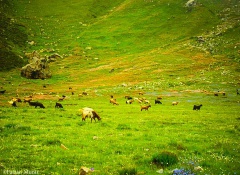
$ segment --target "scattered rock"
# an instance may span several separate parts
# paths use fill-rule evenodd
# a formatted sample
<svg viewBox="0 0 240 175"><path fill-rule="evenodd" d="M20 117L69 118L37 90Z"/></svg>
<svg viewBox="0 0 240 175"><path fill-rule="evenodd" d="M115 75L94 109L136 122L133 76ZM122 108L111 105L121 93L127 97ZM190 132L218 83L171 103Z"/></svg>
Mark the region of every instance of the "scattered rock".
<svg viewBox="0 0 240 175"><path fill-rule="evenodd" d="M184 5L187 7L192 7L196 6L196 0L190 0Z"/></svg>
<svg viewBox="0 0 240 175"><path fill-rule="evenodd" d="M52 75L50 71L48 63L48 59L46 57L42 57L35 51L29 54L25 54L29 59L29 64L25 65L21 70L21 76L25 77L29 79L43 79L50 78Z"/></svg>
<svg viewBox="0 0 240 175"><path fill-rule="evenodd" d="M92 167L91 169L86 167L81 166L83 167L80 168L79 175L85 175L91 172L93 172L93 171Z"/></svg>
<svg viewBox="0 0 240 175"><path fill-rule="evenodd" d="M62 56L57 53L55 53L53 54L49 56L48 55L48 60L49 62L53 62L57 60L56 59L64 58Z"/></svg>
<svg viewBox="0 0 240 175"><path fill-rule="evenodd" d="M157 173L162 174L163 173L163 169L159 169L161 170L156 171Z"/></svg>

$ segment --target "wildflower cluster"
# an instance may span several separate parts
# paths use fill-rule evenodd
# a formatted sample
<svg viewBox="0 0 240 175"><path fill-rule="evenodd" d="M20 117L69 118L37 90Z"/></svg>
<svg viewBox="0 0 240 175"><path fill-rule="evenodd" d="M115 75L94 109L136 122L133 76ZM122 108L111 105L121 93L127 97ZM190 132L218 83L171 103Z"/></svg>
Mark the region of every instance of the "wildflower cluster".
<svg viewBox="0 0 240 175"><path fill-rule="evenodd" d="M196 175L190 171L191 170L179 169L175 169L174 171L173 169L173 174L171 175Z"/></svg>

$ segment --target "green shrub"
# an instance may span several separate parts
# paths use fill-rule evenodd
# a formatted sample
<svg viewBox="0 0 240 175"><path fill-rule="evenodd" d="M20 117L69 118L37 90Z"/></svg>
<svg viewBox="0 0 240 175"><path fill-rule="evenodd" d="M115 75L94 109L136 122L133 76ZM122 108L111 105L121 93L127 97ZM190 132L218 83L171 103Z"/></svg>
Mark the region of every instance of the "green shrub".
<svg viewBox="0 0 240 175"><path fill-rule="evenodd" d="M129 167L131 168L123 168L120 170L119 171L119 175L136 175L137 173L137 169L135 168Z"/></svg>
<svg viewBox="0 0 240 175"><path fill-rule="evenodd" d="M163 167L163 168L169 166L176 164L178 162L178 158L177 158L176 154L169 152L165 151L161 153L157 153L152 156L152 160L151 160L154 165L155 163L155 165Z"/></svg>

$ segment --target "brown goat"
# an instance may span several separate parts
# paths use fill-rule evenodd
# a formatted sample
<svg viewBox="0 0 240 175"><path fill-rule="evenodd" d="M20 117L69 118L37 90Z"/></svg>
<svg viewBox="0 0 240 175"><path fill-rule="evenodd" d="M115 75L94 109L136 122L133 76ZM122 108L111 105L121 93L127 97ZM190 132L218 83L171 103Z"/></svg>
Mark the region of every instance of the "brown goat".
<svg viewBox="0 0 240 175"><path fill-rule="evenodd" d="M65 98L65 96L61 97L58 97L58 101L63 101Z"/></svg>
<svg viewBox="0 0 240 175"><path fill-rule="evenodd" d="M173 107L174 105L178 105L179 102L172 102Z"/></svg>
<svg viewBox="0 0 240 175"><path fill-rule="evenodd" d="M110 103L112 103L114 105L119 105L119 103L115 101L117 100L115 99L110 99Z"/></svg>
<svg viewBox="0 0 240 175"><path fill-rule="evenodd" d="M24 103L32 101L32 98L31 98L27 97L29 98L24 98L24 102L26 102Z"/></svg>
<svg viewBox="0 0 240 175"><path fill-rule="evenodd" d="M147 109L151 107L151 105L146 105L148 106L142 106L140 107L142 112L142 110L147 110L149 110Z"/></svg>

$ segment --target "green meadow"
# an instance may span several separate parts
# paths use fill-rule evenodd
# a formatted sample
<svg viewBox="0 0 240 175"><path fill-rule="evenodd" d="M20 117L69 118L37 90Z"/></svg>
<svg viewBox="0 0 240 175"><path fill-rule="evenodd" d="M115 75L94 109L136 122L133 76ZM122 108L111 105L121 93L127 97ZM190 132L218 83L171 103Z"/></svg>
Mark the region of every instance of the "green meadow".
<svg viewBox="0 0 240 175"><path fill-rule="evenodd" d="M183 169L189 175L240 175L240 155L239 151L240 97L237 93L240 89L239 46L239 2L234 0L227 1L223 0L198 0L195 7L185 7L186 0L116 0L112 2L105 0L52 0L20 1L1 1L0 13L5 15L0 19L1 43L0 90L7 90L4 94L0 93L0 174L30 174L61 175L80 174L81 166L92 170L87 174L104 175L152 175L156 174L173 175L173 171ZM38 52L44 57L56 52L63 57L49 64L52 75L50 79L26 79L20 75L21 66L28 62L25 53ZM45 108L35 108L24 102L18 102L16 108L7 103L14 97L24 98L33 95L33 101L42 102ZM89 118L83 121L79 109L91 106L102 119L91 122ZM126 95L136 98L144 98L150 101L151 107L146 111L139 108L145 105L135 101L131 104L126 104ZM55 108L55 104L62 95L67 97L61 103L63 108ZM109 102L111 94L120 105L114 105ZM154 100L160 95L162 104L155 104ZM193 110L193 105L203 105L199 111ZM78 96L86 91L88 95ZM175 101L180 103L177 105L171 105Z"/></svg>

